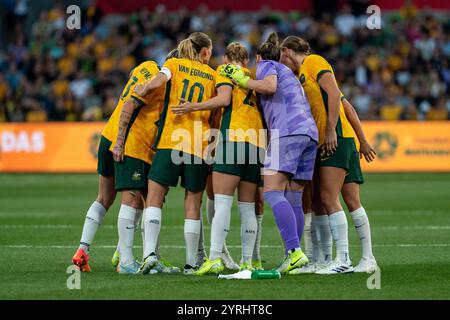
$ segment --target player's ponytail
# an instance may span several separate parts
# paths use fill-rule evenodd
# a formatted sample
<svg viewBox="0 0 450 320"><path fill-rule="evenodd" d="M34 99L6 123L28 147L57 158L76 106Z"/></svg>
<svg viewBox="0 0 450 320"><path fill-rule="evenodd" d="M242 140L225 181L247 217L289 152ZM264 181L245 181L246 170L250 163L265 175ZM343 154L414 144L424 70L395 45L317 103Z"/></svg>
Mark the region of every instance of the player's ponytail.
<svg viewBox="0 0 450 320"><path fill-rule="evenodd" d="M179 52L177 48L172 50L167 54L165 61L166 59L166 61L173 58L179 58Z"/></svg>
<svg viewBox="0 0 450 320"><path fill-rule="evenodd" d="M281 44L281 48L287 48L292 50L296 53L308 55L310 54L310 46L308 42L301 38L296 36L287 36L289 37L285 38Z"/></svg>
<svg viewBox="0 0 450 320"><path fill-rule="evenodd" d="M271 34L270 32L269 38L268 36L267 42L271 43L276 46L278 47L279 45L279 41L278 34L276 32L272 32Z"/></svg>
<svg viewBox="0 0 450 320"><path fill-rule="evenodd" d="M179 58L183 58L196 61L200 61L199 54L203 48L209 48L212 46L212 42L209 36L204 33L200 32L194 32L187 38L181 41L178 46L178 52Z"/></svg>
<svg viewBox="0 0 450 320"><path fill-rule="evenodd" d="M195 52L192 42L189 38L183 40L179 43L177 48L178 50L179 57L191 60L198 60L198 53Z"/></svg>
<svg viewBox="0 0 450 320"><path fill-rule="evenodd" d="M278 35L276 32L272 32L269 36L266 42L265 42L259 47L257 51L257 55L260 55L262 59L267 60L279 61L280 59L280 55L281 53L278 40Z"/></svg>
<svg viewBox="0 0 450 320"><path fill-rule="evenodd" d="M226 47L224 55L228 58L230 62L242 63L247 62L249 58L247 48L246 50L245 46L238 42L232 42Z"/></svg>

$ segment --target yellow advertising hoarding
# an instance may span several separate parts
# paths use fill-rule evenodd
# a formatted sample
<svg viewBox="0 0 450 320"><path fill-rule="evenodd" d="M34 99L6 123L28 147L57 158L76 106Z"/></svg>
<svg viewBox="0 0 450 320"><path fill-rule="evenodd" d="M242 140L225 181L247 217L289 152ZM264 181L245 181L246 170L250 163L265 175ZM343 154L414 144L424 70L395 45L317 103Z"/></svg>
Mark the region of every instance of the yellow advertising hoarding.
<svg viewBox="0 0 450 320"><path fill-rule="evenodd" d="M362 167L364 172L450 172L450 121L434 122L424 122L402 121L400 122L364 122L363 127L367 138L377 152L377 157L375 161L369 164L362 160Z"/></svg>
<svg viewBox="0 0 450 320"><path fill-rule="evenodd" d="M96 154L100 133L105 123L45 123L39 124L17 123L0 124L0 172L96 172ZM378 155L375 161L369 164L362 160L363 171L368 172L450 172L450 121L446 122L364 122L363 126L367 137L377 151Z"/></svg>
<svg viewBox="0 0 450 320"><path fill-rule="evenodd" d="M104 127L104 123L43 123L39 124L17 123L10 123L6 124L0 124L0 146L1 150L0 157L0 172L96 172L97 160L96 155L101 131Z"/></svg>

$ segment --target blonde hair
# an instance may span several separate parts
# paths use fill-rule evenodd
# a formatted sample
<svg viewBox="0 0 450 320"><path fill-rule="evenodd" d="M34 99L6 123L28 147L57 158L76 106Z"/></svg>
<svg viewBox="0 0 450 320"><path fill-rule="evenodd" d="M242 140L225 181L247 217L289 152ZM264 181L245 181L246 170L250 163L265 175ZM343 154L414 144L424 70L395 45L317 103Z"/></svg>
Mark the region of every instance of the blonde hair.
<svg viewBox="0 0 450 320"><path fill-rule="evenodd" d="M190 33L189 37L181 41L177 47L178 51L179 58L183 58L195 61L200 61L199 55L202 48L208 48L212 46L212 42L208 35L204 33L200 32L195 32L191 34Z"/></svg>
<svg viewBox="0 0 450 320"><path fill-rule="evenodd" d="M244 45L238 42L232 42L226 47L224 55L231 61L229 62L235 61L233 62L238 62L242 63L248 60L248 52Z"/></svg>

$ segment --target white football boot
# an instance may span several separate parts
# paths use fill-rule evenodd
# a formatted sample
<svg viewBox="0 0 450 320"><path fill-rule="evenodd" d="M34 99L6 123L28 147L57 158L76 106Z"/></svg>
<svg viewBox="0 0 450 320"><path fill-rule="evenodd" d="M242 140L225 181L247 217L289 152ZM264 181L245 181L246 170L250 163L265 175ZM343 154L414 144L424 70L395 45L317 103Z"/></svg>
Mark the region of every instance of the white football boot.
<svg viewBox="0 0 450 320"><path fill-rule="evenodd" d="M152 254L148 256L147 256L142 263L138 271L139 274L149 274L151 269L158 263L158 259L156 255Z"/></svg>
<svg viewBox="0 0 450 320"><path fill-rule="evenodd" d="M223 263L226 269L231 270L240 270L240 266L234 261L229 252L228 249L224 249L221 255L221 256Z"/></svg>
<svg viewBox="0 0 450 320"><path fill-rule="evenodd" d="M328 275L341 274L350 273L354 272L354 269L351 263L351 261L344 263L336 259L326 267L322 269L316 271L315 274L324 275Z"/></svg>
<svg viewBox="0 0 450 320"><path fill-rule="evenodd" d="M377 270L378 266L376 261L375 258L370 259L362 258L358 264L354 269L354 272L363 273L373 273Z"/></svg>

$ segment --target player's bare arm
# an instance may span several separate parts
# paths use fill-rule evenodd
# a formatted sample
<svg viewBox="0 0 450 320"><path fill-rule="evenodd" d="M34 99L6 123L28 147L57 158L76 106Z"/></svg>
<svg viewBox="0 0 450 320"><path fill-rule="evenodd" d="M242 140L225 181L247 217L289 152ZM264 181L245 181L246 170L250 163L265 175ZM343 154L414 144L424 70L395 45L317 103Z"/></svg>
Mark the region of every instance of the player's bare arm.
<svg viewBox="0 0 450 320"><path fill-rule="evenodd" d="M148 94L150 91L160 87L168 81L169 79L167 75L161 72L159 72L151 79L142 84L137 85L134 89L134 93L135 93L140 96L144 96Z"/></svg>
<svg viewBox="0 0 450 320"><path fill-rule="evenodd" d="M262 80L249 80L247 84L247 88L261 94L269 95L273 95L276 91L277 87L277 76L275 75L271 75L269 76L268 76Z"/></svg>
<svg viewBox="0 0 450 320"><path fill-rule="evenodd" d="M225 107L229 105L231 101L232 87L227 85L228 86L221 86L217 88L217 95L211 99L200 103L194 103L184 100L180 100L181 104L176 106L172 106L171 111L175 114L180 115L192 112L200 111L213 110L220 108Z"/></svg>
<svg viewBox="0 0 450 320"><path fill-rule="evenodd" d="M324 144L327 151L330 152L334 152L337 147L337 137L336 128L339 116L340 106L340 101L341 93L338 87L334 76L330 72L326 72L320 78L318 82L321 88L327 93L328 99L328 119L326 136Z"/></svg>
<svg viewBox="0 0 450 320"><path fill-rule="evenodd" d="M112 151L114 160L117 162L122 162L124 158L124 149L126 134L127 129L132 115L134 110L139 106L139 102L133 98L126 101L122 108L120 115L118 131L117 139Z"/></svg>
<svg viewBox="0 0 450 320"><path fill-rule="evenodd" d="M370 162L374 160L376 152L366 139L361 123L356 111L347 99L342 99L344 109L346 116L355 132L359 141L360 145L360 157L364 156L367 162Z"/></svg>
<svg viewBox="0 0 450 320"><path fill-rule="evenodd" d="M277 75L270 75L261 80L252 80L249 76L245 74L241 67L234 65L228 65L221 71L221 75L226 76L241 87L248 89L253 90L258 93L268 95L272 95L276 92L277 86Z"/></svg>

